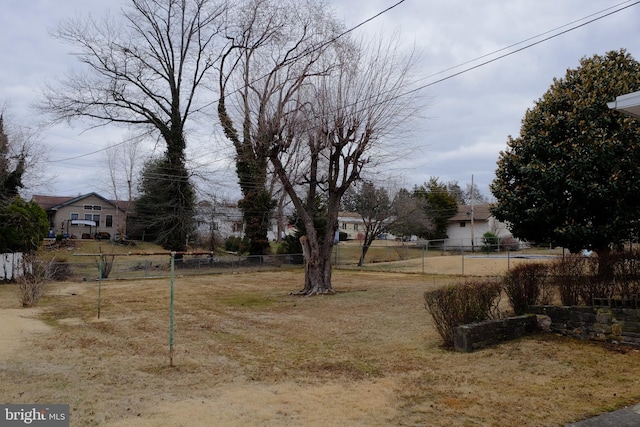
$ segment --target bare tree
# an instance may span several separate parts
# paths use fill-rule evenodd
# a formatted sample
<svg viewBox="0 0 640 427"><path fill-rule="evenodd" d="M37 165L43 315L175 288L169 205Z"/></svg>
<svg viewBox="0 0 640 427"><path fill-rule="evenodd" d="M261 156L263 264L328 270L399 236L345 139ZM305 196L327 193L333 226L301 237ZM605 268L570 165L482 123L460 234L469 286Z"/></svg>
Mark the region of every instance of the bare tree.
<svg viewBox="0 0 640 427"><path fill-rule="evenodd" d="M394 234L402 236L407 236L414 235L424 238L430 235L433 231L433 225L431 220L427 217L423 203L420 198L415 197L412 193L405 189L400 189L395 195L392 203L393 215L393 219L388 228Z"/></svg>
<svg viewBox="0 0 640 427"><path fill-rule="evenodd" d="M137 175L142 166L142 160L140 156L139 149L140 137L130 137L117 144L109 146L105 152L106 161L109 169L109 173L111 189L117 209L116 216L120 215L120 209L123 209L124 215L123 219L116 217L116 223L121 224L120 229L117 230L119 237L123 240L127 234L126 227L127 217L131 207L131 202L134 198L134 186L137 180Z"/></svg>
<svg viewBox="0 0 640 427"><path fill-rule="evenodd" d="M363 266L365 257L370 247L377 236L384 231L386 227L390 225L393 216L392 201L389 196L388 191L383 187L376 188L372 182L368 181L362 181L361 183L348 189L343 200L343 207L348 210L359 214L363 220L365 231L361 250L361 254L358 266Z"/></svg>
<svg viewBox="0 0 640 427"><path fill-rule="evenodd" d="M357 43L344 38L340 43L332 43L332 54L324 57L325 61L332 61L331 66L322 67L332 72L314 77L312 84L306 85L298 92L296 114L272 116L276 136L269 145L269 156L274 168L304 223L307 235L303 242L303 252L305 256L305 286L299 293L306 295L332 293L330 259L337 229L337 217L343 195L360 177L363 169L375 166L380 160L380 149L384 143L398 136L398 130L416 111L413 97L407 87L414 56L401 56L396 43L377 40ZM318 234L313 221L313 200L322 192L327 205L327 226L323 236ZM306 170L303 179L294 181L284 166L290 155L305 163Z"/></svg>
<svg viewBox="0 0 640 427"><path fill-rule="evenodd" d="M229 45L222 58L219 79L219 92L218 115L226 136L232 143L236 151L236 171L243 196L239 204L245 220L246 234L250 240L250 254L264 254L268 249L267 232L272 210L275 206L273 195L269 190L268 171L268 156L272 141L277 137L285 117L297 108L297 94L312 76L326 71L317 67L318 60L329 46L324 42L336 36L337 28L333 19L326 11L326 5L321 2L312 0L248 0L239 4L233 19L236 25L228 30Z"/></svg>
<svg viewBox="0 0 640 427"><path fill-rule="evenodd" d="M114 123L130 126L143 126L157 133L166 144L166 171L172 188L165 192L169 204L174 206L178 215L190 215L193 210L192 192L185 164L186 128L190 115L201 111L208 105L205 100L211 97L201 96L207 76L218 60L215 43L222 27L227 6L223 0L131 0L129 7L122 11L122 20L106 16L104 22L91 19L71 19L62 23L54 35L76 48L75 55L84 66L84 70L71 74L57 86L49 86L46 90L40 108L56 120L91 119L98 126ZM186 236L178 236L174 249L181 250ZM180 217L171 217L167 221L177 221Z"/></svg>
<svg viewBox="0 0 640 427"><path fill-rule="evenodd" d="M48 152L39 139L38 132L17 125L10 120L6 120L7 116L4 107L0 107L0 201L9 199L30 188L42 184L44 180L44 172L46 168L41 167L47 156Z"/></svg>

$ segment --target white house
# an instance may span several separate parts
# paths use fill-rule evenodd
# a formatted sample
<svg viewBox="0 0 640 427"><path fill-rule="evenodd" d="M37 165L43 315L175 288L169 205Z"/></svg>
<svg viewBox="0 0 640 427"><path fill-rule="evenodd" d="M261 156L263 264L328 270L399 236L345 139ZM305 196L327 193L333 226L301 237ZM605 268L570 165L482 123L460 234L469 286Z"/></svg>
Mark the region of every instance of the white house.
<svg viewBox="0 0 640 427"><path fill-rule="evenodd" d="M363 220L361 215L357 213L343 212L338 212L338 231L347 234L347 240L359 240L364 239L365 228L365 224Z"/></svg>
<svg viewBox="0 0 640 427"><path fill-rule="evenodd" d="M197 232L201 237L205 238L214 234L218 236L224 240L231 236L236 237L243 237L245 232L245 225L242 212L236 204L230 202L206 201L201 201L197 203L195 216L196 222ZM269 240L276 240L278 232L277 221L272 217L267 236ZM293 229L291 225L287 224L287 229L282 232L288 234L292 233Z"/></svg>
<svg viewBox="0 0 640 427"><path fill-rule="evenodd" d="M490 204L484 203L485 204L467 205L458 205L458 212L448 220L447 234L448 238L444 241L444 245L448 247L461 247L467 249L483 247L483 235L488 232L491 232L501 240L512 237L511 233L508 229L506 224L499 221L490 213Z"/></svg>

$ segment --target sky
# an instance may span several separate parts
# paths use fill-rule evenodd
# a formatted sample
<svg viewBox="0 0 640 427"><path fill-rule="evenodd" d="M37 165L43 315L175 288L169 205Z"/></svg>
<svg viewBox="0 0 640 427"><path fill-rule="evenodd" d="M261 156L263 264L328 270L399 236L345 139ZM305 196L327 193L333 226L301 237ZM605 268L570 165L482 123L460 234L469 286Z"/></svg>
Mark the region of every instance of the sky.
<svg viewBox="0 0 640 427"><path fill-rule="evenodd" d="M408 189L436 177L442 182L457 181L463 188L472 182L490 199L489 183L494 179L497 161L510 135L517 136L525 113L548 89L555 78L562 78L568 68L576 68L581 58L623 48L640 61L640 5L633 1L611 0L415 0L329 0L337 18L348 27L353 27L385 10L382 14L354 31L357 36L382 35L399 37L407 50L415 48L418 58L414 85L420 88L426 106L414 131L403 136L412 148L409 154L375 173ZM89 14L99 18L108 8L117 13L120 0L4 0L0 23L0 106L4 107L5 124L29 131L37 131L37 139L48 151L47 159L39 164L37 172L43 177L25 193L70 196L95 192L111 198L104 148L130 137L130 133L118 127L91 128L91 122L42 126L43 119L31 106L38 101L43 86L63 77L79 64L69 47L50 35L62 19ZM203 123L200 131L189 134L187 154L217 195L233 199L238 193L231 156L220 139L214 123ZM203 149L218 155L213 161L201 162ZM156 146L149 140L141 152L148 153Z"/></svg>

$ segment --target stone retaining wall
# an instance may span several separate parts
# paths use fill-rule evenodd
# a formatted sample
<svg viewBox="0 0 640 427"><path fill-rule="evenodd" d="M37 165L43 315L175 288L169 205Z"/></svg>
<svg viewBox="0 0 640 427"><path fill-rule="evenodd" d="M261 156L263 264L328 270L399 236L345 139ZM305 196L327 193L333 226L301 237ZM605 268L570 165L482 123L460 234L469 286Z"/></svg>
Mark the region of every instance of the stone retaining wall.
<svg viewBox="0 0 640 427"><path fill-rule="evenodd" d="M606 341L640 347L640 310L637 305L625 304L611 304L607 306L592 307L582 306L563 307L559 306L529 306L529 312L544 316L548 316L550 320L550 331L586 340Z"/></svg>
<svg viewBox="0 0 640 427"><path fill-rule="evenodd" d="M478 323L462 325L455 328L454 335L454 347L456 351L468 352L504 341L514 339L533 332L536 328L537 321L535 313L526 315L518 316L501 319L490 320Z"/></svg>

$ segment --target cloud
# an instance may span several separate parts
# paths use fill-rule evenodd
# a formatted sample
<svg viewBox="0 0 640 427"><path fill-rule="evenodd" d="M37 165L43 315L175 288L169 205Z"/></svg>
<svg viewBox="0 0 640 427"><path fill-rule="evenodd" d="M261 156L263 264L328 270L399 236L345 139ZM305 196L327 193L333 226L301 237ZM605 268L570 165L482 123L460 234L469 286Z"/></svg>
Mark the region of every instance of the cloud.
<svg viewBox="0 0 640 427"><path fill-rule="evenodd" d="M640 59L640 40L637 36L637 24L640 20L640 4L486 65L479 64L552 35L548 34L494 54L486 55L553 29L559 28L579 19L614 6L633 4L616 0L482 0L435 0L431 1L405 1L357 30L358 34L378 33L383 30L389 35L396 27L408 49L414 46L421 53L416 85L423 86L429 102L424 121L405 144L416 146L406 158L398 160L397 165L383 165L386 170L405 174L407 186L422 184L432 176L440 177L443 181L456 180L463 184L469 183L472 175L486 190L493 177L499 152L505 149L508 135L517 135L523 115L549 87L554 77L563 77L567 68L576 68L581 57L626 48L636 59ZM63 77L66 70L78 65L69 48L51 37L48 32L62 19L90 13L99 18L108 6L117 12L119 4L100 0L66 0L62 2L9 0L3 3L3 11L0 15L0 49L3 53L3 65L0 70L0 102L6 102L21 125L31 126L39 119L28 106L36 99L38 89L45 81ZM43 131L42 140L54 147L53 159L70 159L49 164L49 170L60 177L54 182L52 194L67 194L94 191L106 172L101 166L99 153L71 159L75 156L90 153L119 140L126 131L112 127L103 127L81 134L82 127L68 128L63 124ZM205 130L193 134L191 151L193 160L202 160L203 151L213 147L204 162L213 169L222 168L232 172L229 153L219 148L212 122L203 125ZM331 0L337 16L348 26L354 25L395 4L397 0ZM441 82L434 82L475 66L479 67ZM232 174L225 173L226 186L236 185Z"/></svg>

